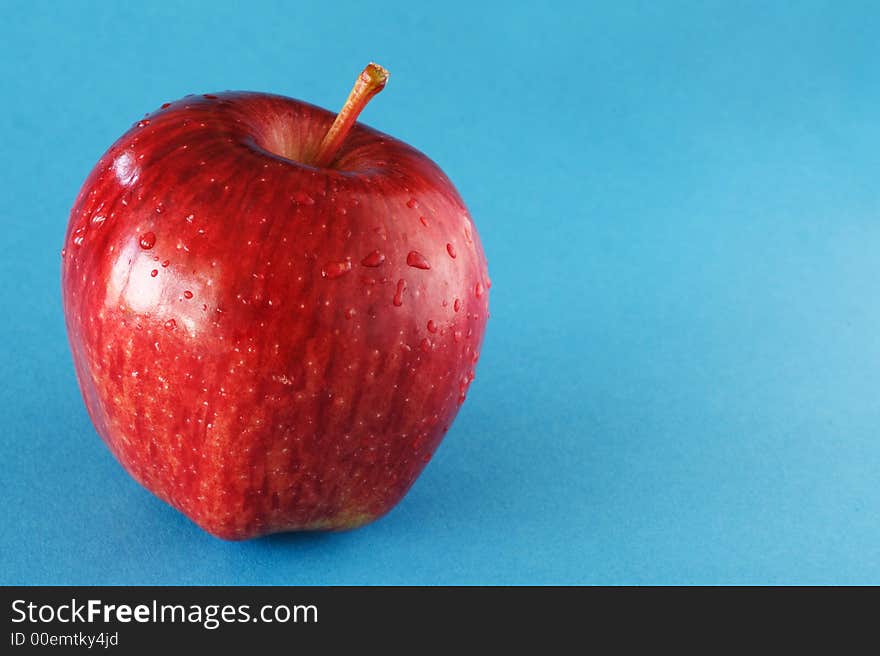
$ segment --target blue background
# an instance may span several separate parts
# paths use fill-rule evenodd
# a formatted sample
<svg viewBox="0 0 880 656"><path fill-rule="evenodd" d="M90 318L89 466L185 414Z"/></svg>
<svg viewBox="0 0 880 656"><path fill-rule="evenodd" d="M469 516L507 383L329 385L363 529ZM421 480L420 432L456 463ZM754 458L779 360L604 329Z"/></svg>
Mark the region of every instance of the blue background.
<svg viewBox="0 0 880 656"><path fill-rule="evenodd" d="M114 4L5 2L0 37L2 176L0 284L0 486L0 583L272 584L575 583L880 583L880 69L877 65L880 13L875 2L725 2L496 3L370 3L335 1L309 3ZM364 121L425 151L447 171L468 203L484 241L493 281L490 324L475 384L443 446L407 498L384 520L352 533L276 536L245 543L225 543L207 535L135 484L114 461L90 425L74 378L60 306L60 251L69 208L87 172L113 140L146 112L187 93L234 89L269 90L337 109L361 67L372 58L392 69L391 83L365 112Z"/></svg>

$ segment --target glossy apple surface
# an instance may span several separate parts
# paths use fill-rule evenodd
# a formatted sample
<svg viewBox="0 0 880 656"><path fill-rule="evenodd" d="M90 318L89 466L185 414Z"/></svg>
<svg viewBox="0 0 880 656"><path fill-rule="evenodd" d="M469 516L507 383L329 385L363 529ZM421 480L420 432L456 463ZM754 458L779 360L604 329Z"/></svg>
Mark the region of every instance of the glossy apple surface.
<svg viewBox="0 0 880 656"><path fill-rule="evenodd" d="M240 540L279 531L352 528L381 516L403 497L432 455L453 420L473 377L488 314L488 273L478 234L459 195L442 171L423 154L386 135L356 123L331 167L315 168L306 163L335 118L331 112L282 96L232 92L183 98L140 121L105 153L85 182L70 216L62 259L63 307L78 380L92 421L111 451L136 480L217 537Z"/></svg>

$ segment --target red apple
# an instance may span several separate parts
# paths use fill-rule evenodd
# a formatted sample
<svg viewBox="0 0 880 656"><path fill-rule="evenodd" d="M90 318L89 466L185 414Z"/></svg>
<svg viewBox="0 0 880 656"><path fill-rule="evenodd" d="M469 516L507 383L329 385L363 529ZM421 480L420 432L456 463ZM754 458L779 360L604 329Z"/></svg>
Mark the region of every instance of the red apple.
<svg viewBox="0 0 880 656"><path fill-rule="evenodd" d="M353 528L382 516L402 498L431 457L452 422L472 380L488 314L486 262L475 227L454 186L431 160L406 144L354 121L367 101L383 87L388 73L372 64L364 70L339 116L294 99L265 94L230 92L187 97L146 116L109 148L86 180L70 215L62 267L64 313L78 379L90 417L113 454L137 481L211 533L225 539L245 539L279 531Z"/></svg>

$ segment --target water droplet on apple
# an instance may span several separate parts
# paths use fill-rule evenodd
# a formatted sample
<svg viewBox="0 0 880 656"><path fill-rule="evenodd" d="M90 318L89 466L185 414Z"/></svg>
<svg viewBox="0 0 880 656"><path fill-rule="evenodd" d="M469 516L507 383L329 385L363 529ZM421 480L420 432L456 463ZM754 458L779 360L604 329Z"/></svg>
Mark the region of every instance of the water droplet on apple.
<svg viewBox="0 0 880 656"><path fill-rule="evenodd" d="M177 328L176 327L177 325L175 320L174 319L170 319L164 323L164 328L167 330L172 331Z"/></svg>
<svg viewBox="0 0 880 656"><path fill-rule="evenodd" d="M477 298L481 297L483 293L483 287L481 283L477 282L475 286L475 294Z"/></svg>
<svg viewBox="0 0 880 656"><path fill-rule="evenodd" d="M294 199L297 203L307 205L314 205L314 199L310 196L303 192L299 191L294 194Z"/></svg>
<svg viewBox="0 0 880 656"><path fill-rule="evenodd" d="M154 269L152 271L151 269L150 276L152 277L156 277L158 274L158 270Z"/></svg>
<svg viewBox="0 0 880 656"><path fill-rule="evenodd" d="M461 307L461 302L457 297L454 301L453 308L455 312L459 311Z"/></svg>
<svg viewBox="0 0 880 656"><path fill-rule="evenodd" d="M375 250L365 256L361 262L362 266L373 267L377 267L384 263L385 257L379 250Z"/></svg>
<svg viewBox="0 0 880 656"><path fill-rule="evenodd" d="M350 271L352 267L352 264L350 260L346 260L341 262L332 262L325 264L322 270L322 276L329 279L334 279L339 277Z"/></svg>
<svg viewBox="0 0 880 656"><path fill-rule="evenodd" d="M418 201L414 198L411 198L407 201L406 206L411 209L417 208L419 205Z"/></svg>
<svg viewBox="0 0 880 656"><path fill-rule="evenodd" d="M84 243L84 239L86 231L86 226L79 226L74 232L72 241L75 246L79 247Z"/></svg>
<svg viewBox="0 0 880 656"><path fill-rule="evenodd" d="M156 235L152 232L147 232L140 236L139 242L141 249L148 250L153 248L155 244L156 240Z"/></svg>
<svg viewBox="0 0 880 656"><path fill-rule="evenodd" d="M96 215L92 217L91 222L93 226L98 227L105 222L106 218L105 216L101 215Z"/></svg>
<svg viewBox="0 0 880 656"><path fill-rule="evenodd" d="M67 249L63 248L61 250L61 256L63 259L66 255L66 250Z"/></svg>
<svg viewBox="0 0 880 656"><path fill-rule="evenodd" d="M187 299L191 299L193 298L193 294L190 290L186 290L183 292L183 296Z"/></svg>
<svg viewBox="0 0 880 656"><path fill-rule="evenodd" d="M416 251L410 251L407 256L407 265L411 267L426 270L430 269L430 265L422 254Z"/></svg>
<svg viewBox="0 0 880 656"><path fill-rule="evenodd" d="M170 262L170 261L166 259L161 264L161 265L163 268L167 268L169 266Z"/></svg>
<svg viewBox="0 0 880 656"><path fill-rule="evenodd" d="M437 331L437 327L434 321L430 319L427 323L427 330L431 333L436 333Z"/></svg>
<svg viewBox="0 0 880 656"><path fill-rule="evenodd" d="M420 343L420 350L424 352L427 352L431 350L431 343L429 339L427 338L423 338Z"/></svg>
<svg viewBox="0 0 880 656"><path fill-rule="evenodd" d="M160 108L163 109L170 107L171 103L167 102L165 103L163 103Z"/></svg>
<svg viewBox="0 0 880 656"><path fill-rule="evenodd" d="M451 258L455 259L456 257L456 252L452 243L447 243L446 248L447 252Z"/></svg>
<svg viewBox="0 0 880 656"><path fill-rule="evenodd" d="M218 96L211 94L203 94L203 97L207 99L217 99L218 97Z"/></svg>
<svg viewBox="0 0 880 656"><path fill-rule="evenodd" d="M356 310L353 308L349 308L345 311L344 315L346 319L350 319L356 314Z"/></svg>
<svg viewBox="0 0 880 656"><path fill-rule="evenodd" d="M426 218L427 217L421 216L420 215L419 220L424 227L428 227L428 222Z"/></svg>
<svg viewBox="0 0 880 656"><path fill-rule="evenodd" d="M399 279L397 283L396 290L395 294L393 298L393 302L394 306L401 306L403 301L403 293L406 287L405 279Z"/></svg>
<svg viewBox="0 0 880 656"><path fill-rule="evenodd" d="M151 124L149 119L144 119L140 121L135 125L139 128L142 128L147 126Z"/></svg>

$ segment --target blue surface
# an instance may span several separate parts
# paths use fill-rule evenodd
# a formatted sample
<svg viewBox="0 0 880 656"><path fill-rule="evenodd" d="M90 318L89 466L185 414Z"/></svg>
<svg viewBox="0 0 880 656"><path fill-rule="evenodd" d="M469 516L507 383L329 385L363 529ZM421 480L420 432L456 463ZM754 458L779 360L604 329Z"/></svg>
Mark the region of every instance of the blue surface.
<svg viewBox="0 0 880 656"><path fill-rule="evenodd" d="M4 494L0 536L0 583L260 583L880 583L880 70L877 65L880 12L874 2L558 3L543 9L466 1L427 11L421 3L335 2L172 6L5 2L0 37L2 157L0 328L0 483ZM492 279L491 319L478 374L466 404L438 453L405 501L381 522L347 534L281 536L235 544L213 539L136 485L113 460L90 425L74 378L60 307L59 253L70 206L88 171L108 145L145 112L187 93L232 89L270 90L336 109L360 68L372 58L392 69L390 87L365 111L364 121L427 152L448 172L471 208L488 254Z"/></svg>

